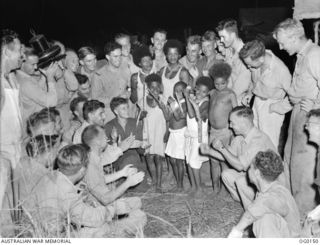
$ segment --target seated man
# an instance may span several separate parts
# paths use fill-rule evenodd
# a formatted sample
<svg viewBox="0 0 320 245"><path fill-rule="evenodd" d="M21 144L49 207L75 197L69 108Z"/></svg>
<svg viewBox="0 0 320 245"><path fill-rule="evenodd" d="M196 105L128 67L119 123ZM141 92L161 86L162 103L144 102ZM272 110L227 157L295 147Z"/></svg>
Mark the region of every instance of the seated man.
<svg viewBox="0 0 320 245"><path fill-rule="evenodd" d="M87 166L89 161L87 152L84 146L80 145L70 145L61 149L58 154L57 159L58 171L54 171L45 176L41 180L28 200L26 209L32 216L34 222L39 223L48 235L53 237L63 233L62 232L69 229L68 226L70 221L75 229L70 236L89 237L97 237L124 236L125 233L133 233L142 228L146 222L146 217L141 214L140 222L133 222L129 214L128 218L113 222L112 220L115 216L115 209L111 206L101 206L98 202L84 203L83 194L75 185L81 181L85 175L87 170ZM70 219L67 224L67 216Z"/></svg>
<svg viewBox="0 0 320 245"><path fill-rule="evenodd" d="M258 152L250 166L248 173L250 181L256 186L258 191L256 197L248 206L242 217L236 226L234 226L228 237L233 238L242 237L243 232L249 225L253 224L253 232L256 238L276 238L299 237L300 233L300 217L298 209L294 199L289 190L277 181L278 177L284 170L281 158L272 150L268 150L264 152Z"/></svg>
<svg viewBox="0 0 320 245"><path fill-rule="evenodd" d="M144 172L137 172L137 169L132 167L132 165L128 165L119 171L108 174L104 174L103 167L111 163L108 152L103 150L108 147L107 140L104 130L100 126L94 125L89 125L84 131L82 137L83 143L90 149L89 154L89 163L86 175L85 174L84 180L90 193L103 205L109 205L115 208L115 213L119 215L128 214L130 215L141 208L141 199L137 197L123 198L119 199L125 192L129 188L136 185L142 181L144 177ZM125 181L117 187L111 183L121 178L125 178ZM143 214L140 218L144 218Z"/></svg>
<svg viewBox="0 0 320 245"><path fill-rule="evenodd" d="M76 130L74 135L73 138L73 144L77 144L81 143L81 135L85 128L90 125L94 124L98 125L103 126L105 122L105 109L104 111L105 106L103 103L97 100L89 100L84 103L83 108L83 116L84 120L82 123L81 127L77 130Z"/></svg>
<svg viewBox="0 0 320 245"><path fill-rule="evenodd" d="M220 161L224 161L232 167L224 170L221 175L224 183L233 198L237 201L241 201L245 210L255 197L255 191L249 184L246 177L246 173L249 168L251 163L258 151L264 151L270 149L276 151L275 147L268 136L263 132L256 128L253 123L253 111L249 107L239 106L232 109L229 117L230 127L234 132L236 136L231 142L230 147L229 145L225 145L218 139L213 139L212 145L215 150L211 149L206 145L201 144L201 152L204 154L208 154L212 157Z"/></svg>
<svg viewBox="0 0 320 245"><path fill-rule="evenodd" d="M116 167L119 169L128 163L132 163L137 167L141 167L141 162L138 154L136 149L142 147L142 123L139 119L129 118L129 107L128 100L124 98L118 97L114 97L110 103L110 107L116 117L110 121L105 125L106 134L109 139L112 139L113 143L118 143L119 140L125 139L131 137L135 137L135 139L130 147L117 162Z"/></svg>

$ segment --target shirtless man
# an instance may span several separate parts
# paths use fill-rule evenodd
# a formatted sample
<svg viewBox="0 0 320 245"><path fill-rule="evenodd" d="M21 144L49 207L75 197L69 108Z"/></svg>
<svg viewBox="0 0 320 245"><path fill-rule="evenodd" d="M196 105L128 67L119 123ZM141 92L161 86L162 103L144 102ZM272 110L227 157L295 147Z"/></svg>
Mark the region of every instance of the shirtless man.
<svg viewBox="0 0 320 245"><path fill-rule="evenodd" d="M229 145L232 134L228 126L229 115L233 107L237 106L237 101L235 93L227 87L228 81L232 71L230 66L226 63L216 63L210 70L210 75L214 81L215 89L211 91L210 96L209 117L209 121L211 126L210 133L210 143L215 139L220 139L225 145ZM212 177L212 182L214 189L215 194L219 193L220 189L220 181L221 169L226 167L223 162L213 158L211 158L210 161L211 165Z"/></svg>

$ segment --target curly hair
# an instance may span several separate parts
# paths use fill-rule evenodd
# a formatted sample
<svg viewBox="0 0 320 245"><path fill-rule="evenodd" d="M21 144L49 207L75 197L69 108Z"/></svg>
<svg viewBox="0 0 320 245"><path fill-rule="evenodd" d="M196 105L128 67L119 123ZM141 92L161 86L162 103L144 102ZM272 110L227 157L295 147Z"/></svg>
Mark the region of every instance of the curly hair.
<svg viewBox="0 0 320 245"><path fill-rule="evenodd" d="M162 85L162 81L161 76L160 76L157 74L154 73L149 75L145 78L145 82L149 88L151 86L149 85L153 82L157 82L160 85Z"/></svg>
<svg viewBox="0 0 320 245"><path fill-rule="evenodd" d="M214 87L214 83L212 79L208 77L204 76L199 77L196 81L196 85L202 85L208 88L209 91L213 89Z"/></svg>
<svg viewBox="0 0 320 245"><path fill-rule="evenodd" d="M273 151L269 149L269 150L263 152L263 151L258 152L255 157L252 164L256 168L260 171L263 177L263 178L269 182L271 182L277 179L278 177L284 170L283 162L281 158L278 154Z"/></svg>
<svg viewBox="0 0 320 245"><path fill-rule="evenodd" d="M153 57L150 51L149 47L148 47L144 45L142 46L137 48L133 50L132 54L133 58L133 61L136 66L141 67L140 65L141 59L145 57L149 57L153 58Z"/></svg>
<svg viewBox="0 0 320 245"><path fill-rule="evenodd" d="M210 77L214 80L217 78L225 78L223 79L228 80L231 75L232 71L232 69L230 65L224 62L220 62L215 64L210 68L209 73Z"/></svg>
<svg viewBox="0 0 320 245"><path fill-rule="evenodd" d="M169 49L172 48L176 48L179 54L182 54L183 50L183 46L181 42L179 40L175 39L169 39L165 44L163 49L165 54L167 55Z"/></svg>

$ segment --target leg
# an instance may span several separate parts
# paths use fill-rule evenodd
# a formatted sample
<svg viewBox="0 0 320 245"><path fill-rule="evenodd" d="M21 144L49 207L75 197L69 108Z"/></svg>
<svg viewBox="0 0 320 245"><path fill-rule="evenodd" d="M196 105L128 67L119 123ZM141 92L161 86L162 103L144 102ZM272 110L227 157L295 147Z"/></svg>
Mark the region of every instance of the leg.
<svg viewBox="0 0 320 245"><path fill-rule="evenodd" d="M244 174L236 171L237 170L231 169L227 169L223 171L221 175L222 179L223 182L230 193L233 199L239 202L240 202L240 197L237 190L236 185L236 180L241 177L245 175Z"/></svg>
<svg viewBox="0 0 320 245"><path fill-rule="evenodd" d="M254 199L255 195L255 190L250 186L249 185L246 175L242 175L242 176L236 179L235 184L237 188L238 192L240 196L241 201L245 210L247 209L247 207L251 204Z"/></svg>
<svg viewBox="0 0 320 245"><path fill-rule="evenodd" d="M211 175L212 183L214 194L218 194L220 192L221 186L220 184L221 170L220 162L218 160L211 158L210 159Z"/></svg>
<svg viewBox="0 0 320 245"><path fill-rule="evenodd" d="M255 235L256 238L287 238L291 237L287 222L279 215L277 214L265 214L258 220L253 224L253 231Z"/></svg>
<svg viewBox="0 0 320 245"><path fill-rule="evenodd" d="M177 159L171 157L167 157L167 161L169 161L172 167L173 173L177 183L177 187L178 185L178 172Z"/></svg>
<svg viewBox="0 0 320 245"><path fill-rule="evenodd" d="M203 196L203 192L201 184L200 171L200 169L192 168L192 170L195 182L195 187L196 191L195 196L197 197L201 197Z"/></svg>
<svg viewBox="0 0 320 245"><path fill-rule="evenodd" d="M154 177L151 169L152 167L150 166L154 164L154 156L149 154L147 154L146 157L146 164L148 172L153 182L154 182Z"/></svg>
<svg viewBox="0 0 320 245"><path fill-rule="evenodd" d="M154 158L154 160L156 168L156 188L159 190L161 190L162 182L162 157L158 155L155 155Z"/></svg>
<svg viewBox="0 0 320 245"><path fill-rule="evenodd" d="M178 170L178 189L184 190L183 183L185 171L184 169L185 161L181 159L176 159L176 162Z"/></svg>
<svg viewBox="0 0 320 245"><path fill-rule="evenodd" d="M189 164L187 165L188 167L187 166L188 171L189 179L191 187L191 191L190 189L191 192L195 191L196 187L195 189L195 179L194 174L192 170L192 169Z"/></svg>

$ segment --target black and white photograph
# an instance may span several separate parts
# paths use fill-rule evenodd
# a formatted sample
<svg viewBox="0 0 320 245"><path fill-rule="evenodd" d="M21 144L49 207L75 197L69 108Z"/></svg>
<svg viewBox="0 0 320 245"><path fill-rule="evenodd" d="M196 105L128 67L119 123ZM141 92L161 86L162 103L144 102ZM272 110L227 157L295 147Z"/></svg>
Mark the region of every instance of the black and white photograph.
<svg viewBox="0 0 320 245"><path fill-rule="evenodd" d="M294 238L295 244L320 243L320 137L320 0L78 0L0 0L1 13L0 149L0 243L78 244L95 243L76 238L127 238L138 243L151 238L156 242L163 238L197 238L210 243L221 237L218 243L232 244L237 241L265 238Z"/></svg>

